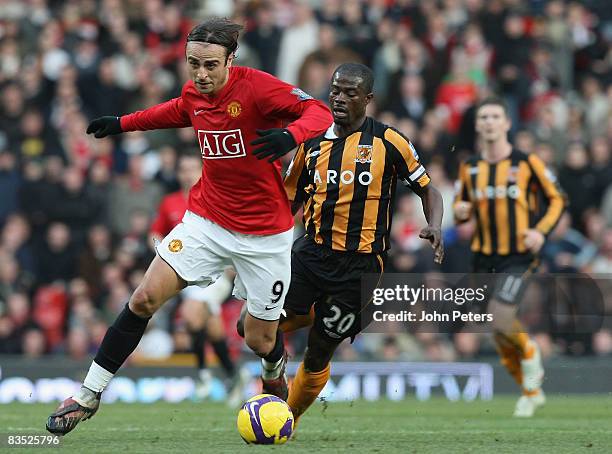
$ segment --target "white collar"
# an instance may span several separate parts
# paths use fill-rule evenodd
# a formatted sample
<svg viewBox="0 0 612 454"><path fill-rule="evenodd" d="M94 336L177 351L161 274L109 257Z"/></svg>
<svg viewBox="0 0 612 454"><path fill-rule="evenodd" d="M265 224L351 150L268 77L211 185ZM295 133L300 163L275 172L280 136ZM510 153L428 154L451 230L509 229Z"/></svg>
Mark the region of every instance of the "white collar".
<svg viewBox="0 0 612 454"><path fill-rule="evenodd" d="M335 134L334 129L335 123L332 122L331 126L329 127L324 136L327 139L336 139L339 137Z"/></svg>

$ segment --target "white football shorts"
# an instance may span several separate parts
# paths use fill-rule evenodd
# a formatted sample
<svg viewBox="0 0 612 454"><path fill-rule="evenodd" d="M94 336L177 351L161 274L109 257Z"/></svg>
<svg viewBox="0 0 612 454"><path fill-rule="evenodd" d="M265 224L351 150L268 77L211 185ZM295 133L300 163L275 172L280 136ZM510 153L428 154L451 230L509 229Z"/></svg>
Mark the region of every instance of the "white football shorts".
<svg viewBox="0 0 612 454"><path fill-rule="evenodd" d="M266 235L258 235L244 234L228 230L211 221L187 210L182 220L156 247L157 254L173 268L178 275L190 285L205 287L217 279L228 265L232 265L236 271L234 295L247 301L247 310L254 318L271 321L279 319L290 282L291 268L291 248L293 240L293 229L278 234Z"/></svg>

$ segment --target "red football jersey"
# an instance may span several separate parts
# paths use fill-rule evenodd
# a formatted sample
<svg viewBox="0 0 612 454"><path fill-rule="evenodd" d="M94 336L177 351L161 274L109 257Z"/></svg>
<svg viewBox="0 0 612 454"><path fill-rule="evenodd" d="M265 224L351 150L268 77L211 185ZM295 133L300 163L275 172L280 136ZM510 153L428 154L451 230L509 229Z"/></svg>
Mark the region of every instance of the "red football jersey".
<svg viewBox="0 0 612 454"><path fill-rule="evenodd" d="M293 226L293 220L280 172L281 162L271 164L252 155L250 142L258 138L255 129L279 128L291 122L287 127L298 144L325 132L333 120L326 104L313 99L302 91L264 72L245 67L231 67L227 83L216 96L201 95L190 80L183 87L181 96L145 110L121 117L121 126L124 131L187 127L192 125L197 135L203 160L202 177L191 190L188 203L188 209L230 230L242 233L263 235L284 232Z"/></svg>
<svg viewBox="0 0 612 454"><path fill-rule="evenodd" d="M182 190L166 195L161 202L158 211L158 215L151 225L150 229L151 233L164 237L181 221L184 214L188 207L188 201Z"/></svg>

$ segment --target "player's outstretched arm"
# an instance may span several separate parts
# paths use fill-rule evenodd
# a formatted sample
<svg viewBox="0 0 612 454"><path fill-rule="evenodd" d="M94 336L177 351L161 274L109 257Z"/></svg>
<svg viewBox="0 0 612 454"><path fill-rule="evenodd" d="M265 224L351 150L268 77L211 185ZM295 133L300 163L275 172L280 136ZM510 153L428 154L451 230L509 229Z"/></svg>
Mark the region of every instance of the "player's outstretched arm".
<svg viewBox="0 0 612 454"><path fill-rule="evenodd" d="M122 116L105 116L92 120L87 129L87 134L94 134L94 137L99 138L131 131L144 131L157 129L178 128L187 127L191 125L190 117L183 107L183 102L181 96L151 107L147 109Z"/></svg>
<svg viewBox="0 0 612 454"><path fill-rule="evenodd" d="M442 263L444 256L444 248L441 229L441 225L443 214L443 202L440 192L430 183L421 190L418 194L422 201L424 214L428 222L428 226L421 230L419 237L429 241L434 251L434 261L439 264Z"/></svg>

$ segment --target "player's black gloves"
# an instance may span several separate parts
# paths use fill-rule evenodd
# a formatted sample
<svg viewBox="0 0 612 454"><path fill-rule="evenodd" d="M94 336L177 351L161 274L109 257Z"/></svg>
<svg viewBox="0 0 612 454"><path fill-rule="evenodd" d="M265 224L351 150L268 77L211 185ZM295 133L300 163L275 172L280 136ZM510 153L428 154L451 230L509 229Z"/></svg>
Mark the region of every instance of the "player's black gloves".
<svg viewBox="0 0 612 454"><path fill-rule="evenodd" d="M94 138L102 138L111 135L119 134L123 132L120 123L120 117L114 116L104 116L93 120L88 126L86 133L89 134L94 133Z"/></svg>
<svg viewBox="0 0 612 454"><path fill-rule="evenodd" d="M268 162L272 162L278 159L296 147L295 139L287 129L279 128L272 128L274 129L262 130L256 130L256 133L261 137L251 142L251 145L261 145L261 146L253 150L253 154L260 160L269 157Z"/></svg>

